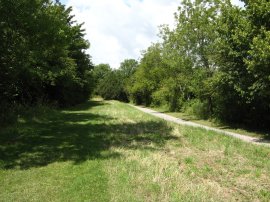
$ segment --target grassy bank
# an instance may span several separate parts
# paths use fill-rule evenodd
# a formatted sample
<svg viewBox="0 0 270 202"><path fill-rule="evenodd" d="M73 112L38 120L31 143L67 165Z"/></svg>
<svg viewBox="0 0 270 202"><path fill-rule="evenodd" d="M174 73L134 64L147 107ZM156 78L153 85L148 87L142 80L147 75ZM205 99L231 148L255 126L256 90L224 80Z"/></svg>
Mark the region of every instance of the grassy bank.
<svg viewBox="0 0 270 202"><path fill-rule="evenodd" d="M180 126L166 122L136 110L130 106L116 101L101 101L95 100L65 111L49 111L33 116L21 117L16 125L0 130L0 201L234 201L238 200L251 201L270 201L270 148L258 146L242 142L238 140L201 129Z"/></svg>
<svg viewBox="0 0 270 202"><path fill-rule="evenodd" d="M189 121L207 126L231 132L237 133L248 136L261 138L266 140L270 140L270 131L257 129L242 125L230 124L228 124L222 123L216 120L205 119L199 118L194 115L189 114L184 112L171 112L165 107L150 107L150 108L159 112L161 112L184 120Z"/></svg>

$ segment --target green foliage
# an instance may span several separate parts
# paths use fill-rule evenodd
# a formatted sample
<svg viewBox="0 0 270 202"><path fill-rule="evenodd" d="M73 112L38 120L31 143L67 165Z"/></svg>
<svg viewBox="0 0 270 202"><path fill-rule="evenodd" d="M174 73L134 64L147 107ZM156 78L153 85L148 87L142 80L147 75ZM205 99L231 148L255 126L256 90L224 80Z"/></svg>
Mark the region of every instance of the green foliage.
<svg viewBox="0 0 270 202"><path fill-rule="evenodd" d="M146 50L144 53L136 72L135 73L133 77L131 77L131 82L129 83L128 90L130 94L132 101L136 103L137 104L143 104L147 105L151 104L152 100L152 94L158 87L162 78L164 75L163 62L161 56L161 48L160 44L154 44Z"/></svg>
<svg viewBox="0 0 270 202"><path fill-rule="evenodd" d="M109 64L98 64L100 65L96 65L93 70L93 77L96 85L96 89L98 89L100 84L102 80L103 79L105 78L107 74L111 73L111 68ZM96 91L95 93L97 94L98 92Z"/></svg>
<svg viewBox="0 0 270 202"><path fill-rule="evenodd" d="M208 84L208 80L212 75L215 69L214 68L213 54L214 40L216 38L215 25L216 14L220 9L219 3L212 1L195 1L193 4L192 1L183 1L178 13L175 17L176 21L176 29L170 30L167 26L163 26L161 30L161 35L164 43L152 45L144 54L138 69L133 80L133 85L130 89L131 94L136 103L151 104L158 105L163 104L168 106L171 111L175 111L180 110L184 102L197 97L203 100L207 100L210 115L212 111L212 91L207 89Z"/></svg>
<svg viewBox="0 0 270 202"><path fill-rule="evenodd" d="M162 25L160 35L163 40L161 44L153 44L144 52L138 67L128 83L128 91L132 100L137 104L141 104L158 106L162 105L166 106L172 111L186 110L190 113L201 118L216 118L224 122L231 122L267 128L270 121L270 73L269 68L270 54L270 23L269 10L270 4L267 0L255 1L244 1L247 5L243 8L234 6L227 0L202 0L198 1L184 0L175 15L176 25L174 29Z"/></svg>
<svg viewBox="0 0 270 202"><path fill-rule="evenodd" d="M138 62L134 59L126 59L122 62L121 62L119 70L120 70L123 77L127 79L129 79L134 73L135 72L138 65Z"/></svg>
<svg viewBox="0 0 270 202"><path fill-rule="evenodd" d="M269 2L263 1L259 4L254 1L246 1L246 9L242 9L231 6L224 6L222 10L222 14L219 19L219 26L217 30L219 34L219 38L217 41L218 53L217 63L219 67L220 76L216 79L217 92L216 93L217 111L217 116L222 117L223 120L230 122L235 122L262 127L266 127L270 120L269 114L270 110L269 101L269 78L270 72L268 71L269 61L268 47L270 43L268 34L269 26L269 15L267 15L267 8L269 8ZM263 7L257 5L264 5Z"/></svg>
<svg viewBox="0 0 270 202"><path fill-rule="evenodd" d="M184 112L188 114L188 115L192 115L201 119L207 119L209 116L209 114L207 102L202 102L198 99L194 99L189 102L186 102L183 107Z"/></svg>
<svg viewBox="0 0 270 202"><path fill-rule="evenodd" d="M120 71L114 70L105 77L100 84L99 89L98 87L98 92L103 98L107 100L111 100L113 99L122 101L127 102L128 100L127 94L125 92L124 85L123 81L124 81Z"/></svg>
<svg viewBox="0 0 270 202"><path fill-rule="evenodd" d="M28 0L16 1L4 0L0 2L0 61L1 65L0 86L0 103L10 105L22 104L33 105L42 100L45 102L56 102L62 106L72 105L87 100L93 88L93 80L91 74L93 66L89 56L84 51L89 47L89 43L84 39L84 31L81 25L75 22L71 14L71 8L66 8L58 2L55 3L49 0L36 0L32 1ZM5 114L7 112L0 112Z"/></svg>
<svg viewBox="0 0 270 202"><path fill-rule="evenodd" d="M129 95L127 89L128 84L131 80L131 78L135 71L137 67L138 63L136 60L132 59L125 59L120 65L119 69L115 70L112 70L109 65L105 64L100 64L95 67L93 71L94 78L96 82L96 86L95 91L96 94L102 96L105 100L113 99L122 101L127 102L129 101Z"/></svg>

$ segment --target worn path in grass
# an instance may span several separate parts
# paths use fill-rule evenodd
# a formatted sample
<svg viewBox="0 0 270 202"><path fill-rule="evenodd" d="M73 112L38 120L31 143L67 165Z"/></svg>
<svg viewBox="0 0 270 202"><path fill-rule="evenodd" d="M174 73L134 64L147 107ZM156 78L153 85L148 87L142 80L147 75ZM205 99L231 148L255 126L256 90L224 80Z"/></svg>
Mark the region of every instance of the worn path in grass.
<svg viewBox="0 0 270 202"><path fill-rule="evenodd" d="M178 124L191 126L194 127L198 127L203 128L207 130L211 130L219 133L237 138L243 140L243 141L255 144L269 146L270 148L270 141L260 138L252 137L244 135L238 134L239 133L230 132L215 128L207 126L189 121L185 121L185 120L174 117L154 110L139 106L137 106L131 105L138 109L144 112L163 119L169 121L173 122Z"/></svg>
<svg viewBox="0 0 270 202"><path fill-rule="evenodd" d="M226 201L270 201L270 147L257 146L229 136L220 135L213 131L173 123L143 112L127 104L116 101L91 100L83 104L63 110L54 110L47 108L33 108L28 112L20 114L17 123L9 127L0 129L0 202L21 201L39 201L46 202L57 201L138 202L158 202L198 201L203 202Z"/></svg>

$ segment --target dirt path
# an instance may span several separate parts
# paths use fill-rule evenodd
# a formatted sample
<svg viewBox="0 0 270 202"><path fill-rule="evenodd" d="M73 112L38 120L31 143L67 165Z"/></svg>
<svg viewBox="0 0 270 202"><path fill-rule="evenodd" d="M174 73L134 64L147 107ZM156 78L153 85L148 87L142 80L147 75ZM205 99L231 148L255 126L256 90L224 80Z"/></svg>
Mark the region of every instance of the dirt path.
<svg viewBox="0 0 270 202"><path fill-rule="evenodd" d="M204 129L214 131L225 135L234 137L250 143L261 145L270 146L270 142L263 139L248 136L239 134L237 133L230 132L223 130L207 126L196 123L190 121L186 121L169 115L159 112L143 107L131 105L139 110L152 115L163 119L169 121L179 124L184 125L188 125L188 126L204 128Z"/></svg>

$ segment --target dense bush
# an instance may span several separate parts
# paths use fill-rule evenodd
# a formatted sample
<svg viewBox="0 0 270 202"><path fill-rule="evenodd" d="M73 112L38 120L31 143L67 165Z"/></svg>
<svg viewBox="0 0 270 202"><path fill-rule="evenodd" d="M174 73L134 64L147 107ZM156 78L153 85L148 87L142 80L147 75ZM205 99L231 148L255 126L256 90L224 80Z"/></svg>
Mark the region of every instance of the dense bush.
<svg viewBox="0 0 270 202"><path fill-rule="evenodd" d="M160 35L164 41L160 44L153 44L143 53L138 68L130 80L128 90L131 99L137 104L154 105L158 106L162 105L166 106L172 111L184 111L201 118L214 118L224 122L232 122L236 124L245 124L251 126L269 128L270 118L270 73L269 68L270 54L270 17L269 12L270 2L265 0L257 1L245 1L245 8L234 7L228 0L217 1L213 0L194 1L188 0L182 2L175 17L176 25L173 30L166 26L161 27Z"/></svg>
<svg viewBox="0 0 270 202"><path fill-rule="evenodd" d="M88 99L93 89L93 81L91 73L93 66L89 56L84 51L89 47L89 43L84 39L84 31L81 25L75 22L71 14L71 8L66 8L57 1L43 0L22 0L18 1L12 0L0 0L0 62L1 66L0 83L0 104L6 108L4 110L1 106L1 116L3 117L8 113L9 109L18 105L35 105L39 102L57 103L61 106L73 105Z"/></svg>
<svg viewBox="0 0 270 202"><path fill-rule="evenodd" d="M194 99L189 102L186 102L182 108L184 112L190 115L192 115L201 119L206 119L210 117L207 104L205 101L204 103L197 99Z"/></svg>
<svg viewBox="0 0 270 202"><path fill-rule="evenodd" d="M117 71L112 71L111 73L107 74L105 78L101 81L100 85L99 85L97 90L99 95L103 97L103 98L107 100L111 100L113 99L122 101L126 102L128 101L128 97L125 91L124 86L123 79L119 72Z"/></svg>
<svg viewBox="0 0 270 202"><path fill-rule="evenodd" d="M105 64L100 64L96 66L95 67L93 71L94 77L94 78L96 82L95 94L102 96L105 99L110 100L108 99L113 99L122 101L127 102L129 101L129 96L128 92L127 87L131 81L131 77L134 73L136 69L138 64L136 60L132 59L127 59L121 63L120 68L115 70L111 69L109 65Z"/></svg>

